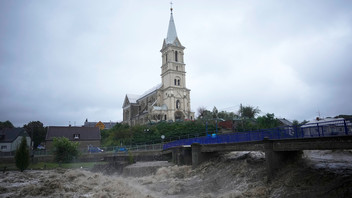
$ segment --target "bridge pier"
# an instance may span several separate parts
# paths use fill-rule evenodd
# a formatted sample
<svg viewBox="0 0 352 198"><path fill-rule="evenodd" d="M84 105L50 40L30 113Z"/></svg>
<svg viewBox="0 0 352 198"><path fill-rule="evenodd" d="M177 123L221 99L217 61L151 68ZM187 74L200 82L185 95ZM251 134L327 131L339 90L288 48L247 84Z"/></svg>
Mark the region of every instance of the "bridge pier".
<svg viewBox="0 0 352 198"><path fill-rule="evenodd" d="M191 147L188 147L185 146L181 147L177 147L172 149L172 162L178 165L191 165L192 163L192 154Z"/></svg>
<svg viewBox="0 0 352 198"><path fill-rule="evenodd" d="M193 143L191 146L192 150L192 168L195 168L200 164L205 161L210 160L208 159L212 158L218 154L217 152L201 152L201 144L197 143Z"/></svg>
<svg viewBox="0 0 352 198"><path fill-rule="evenodd" d="M268 182L270 182L278 170L286 165L286 164L295 162L296 161L301 158L302 151L297 150L291 151L275 151L273 145L273 141L266 139L264 139L264 145L265 159Z"/></svg>

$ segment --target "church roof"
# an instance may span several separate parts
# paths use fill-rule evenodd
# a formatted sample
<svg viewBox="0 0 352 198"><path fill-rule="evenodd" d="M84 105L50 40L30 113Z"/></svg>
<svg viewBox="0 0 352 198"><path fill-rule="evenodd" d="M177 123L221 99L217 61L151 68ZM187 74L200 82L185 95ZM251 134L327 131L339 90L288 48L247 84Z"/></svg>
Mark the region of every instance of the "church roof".
<svg viewBox="0 0 352 198"><path fill-rule="evenodd" d="M136 103L140 96L141 95L133 94L127 94L127 97L130 103Z"/></svg>
<svg viewBox="0 0 352 198"><path fill-rule="evenodd" d="M169 23L167 36L166 40L166 44L173 44L177 37L176 29L174 21L172 11L171 13Z"/></svg>
<svg viewBox="0 0 352 198"><path fill-rule="evenodd" d="M162 83L161 83L157 85L148 90L141 95L137 100L139 100L147 96L148 95L152 94L154 92L162 87Z"/></svg>

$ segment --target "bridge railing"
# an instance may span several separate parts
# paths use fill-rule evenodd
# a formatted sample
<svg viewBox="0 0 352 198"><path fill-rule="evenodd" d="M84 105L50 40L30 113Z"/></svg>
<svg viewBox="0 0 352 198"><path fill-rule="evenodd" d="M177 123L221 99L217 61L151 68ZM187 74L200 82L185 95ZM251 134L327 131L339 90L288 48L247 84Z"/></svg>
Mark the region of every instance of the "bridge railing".
<svg viewBox="0 0 352 198"><path fill-rule="evenodd" d="M230 134L211 135L200 137L184 139L178 140L164 144L163 149L165 150L174 147L185 145L190 145L194 143L205 144L216 144L237 143L242 142L261 141L265 138L271 139L271 140L290 139L307 138L322 137L341 136L352 135L352 124L350 120L342 120L312 123L299 126L287 126L269 129L260 130L244 132L228 133Z"/></svg>

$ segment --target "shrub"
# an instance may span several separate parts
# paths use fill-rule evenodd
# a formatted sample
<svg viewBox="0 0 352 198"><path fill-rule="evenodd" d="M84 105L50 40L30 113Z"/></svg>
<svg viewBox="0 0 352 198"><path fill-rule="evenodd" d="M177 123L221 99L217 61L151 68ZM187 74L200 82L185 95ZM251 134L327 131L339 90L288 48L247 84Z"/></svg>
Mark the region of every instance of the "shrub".
<svg viewBox="0 0 352 198"><path fill-rule="evenodd" d="M22 173L29 165L30 160L29 151L29 147L28 149L26 137L22 137L22 139L20 145L16 151L15 158L16 166Z"/></svg>
<svg viewBox="0 0 352 198"><path fill-rule="evenodd" d="M54 138L53 140L53 144L55 160L57 162L61 162L65 163L70 162L74 159L73 158L78 156L79 154L78 149L79 143L77 142L72 142L68 139L64 137L60 137L58 138Z"/></svg>

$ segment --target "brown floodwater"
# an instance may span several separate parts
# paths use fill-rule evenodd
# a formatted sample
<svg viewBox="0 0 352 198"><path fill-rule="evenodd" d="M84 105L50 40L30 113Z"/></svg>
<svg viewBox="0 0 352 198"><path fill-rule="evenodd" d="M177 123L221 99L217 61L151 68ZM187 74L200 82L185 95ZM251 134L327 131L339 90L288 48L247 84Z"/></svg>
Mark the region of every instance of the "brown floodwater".
<svg viewBox="0 0 352 198"><path fill-rule="evenodd" d="M0 173L0 197L103 197L128 197L132 198L157 197L175 198L180 197L197 197L210 198L217 197L226 198L251 197L352 197L352 154L348 151L339 152L325 151L306 152L303 162L288 165L279 171L272 182L268 183L266 178L264 154L260 152L233 152L222 156L205 163L194 169L189 166L178 166L163 162L148 162L135 164L122 174L114 173L103 168L99 172L81 169L30 170L22 172L16 171L9 171L5 173Z"/></svg>

